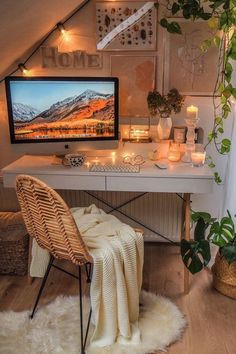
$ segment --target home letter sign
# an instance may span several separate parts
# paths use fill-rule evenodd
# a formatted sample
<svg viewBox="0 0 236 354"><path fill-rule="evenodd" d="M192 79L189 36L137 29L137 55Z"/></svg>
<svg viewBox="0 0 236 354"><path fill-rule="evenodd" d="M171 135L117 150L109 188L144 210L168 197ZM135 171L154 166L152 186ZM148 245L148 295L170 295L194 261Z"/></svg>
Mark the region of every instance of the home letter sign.
<svg viewBox="0 0 236 354"><path fill-rule="evenodd" d="M43 68L79 68L83 69L90 68L94 68L98 69L102 68L102 53L87 53L86 51L78 50L71 52L59 52L57 47L41 47L42 65Z"/></svg>

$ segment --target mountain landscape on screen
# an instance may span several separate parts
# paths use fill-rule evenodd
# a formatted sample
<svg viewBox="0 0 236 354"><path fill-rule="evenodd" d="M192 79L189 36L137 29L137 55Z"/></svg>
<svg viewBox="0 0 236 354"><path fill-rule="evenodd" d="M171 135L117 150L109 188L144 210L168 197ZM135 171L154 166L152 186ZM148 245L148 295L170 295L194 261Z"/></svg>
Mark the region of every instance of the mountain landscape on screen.
<svg viewBox="0 0 236 354"><path fill-rule="evenodd" d="M86 137L109 136L114 135L114 95L101 93L88 89L81 94L66 98L53 104L47 109L41 112L29 105L17 102L13 104L13 116L15 133L16 139L46 139L74 137Z"/></svg>

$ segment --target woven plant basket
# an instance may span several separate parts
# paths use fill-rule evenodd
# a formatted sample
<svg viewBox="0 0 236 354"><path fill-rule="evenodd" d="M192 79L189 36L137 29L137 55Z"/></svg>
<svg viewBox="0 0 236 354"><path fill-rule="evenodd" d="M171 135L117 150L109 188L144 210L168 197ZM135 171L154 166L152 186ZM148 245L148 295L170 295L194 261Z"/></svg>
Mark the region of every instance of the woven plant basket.
<svg viewBox="0 0 236 354"><path fill-rule="evenodd" d="M216 256L215 262L212 268L213 276L213 285L217 291L218 290L221 293L231 298L236 299L236 261L230 264L226 261L224 257L221 256L219 252L218 252Z"/></svg>
<svg viewBox="0 0 236 354"><path fill-rule="evenodd" d="M28 262L28 247L29 241L26 229L24 225L21 213L0 212L0 274L21 275L27 274Z"/></svg>

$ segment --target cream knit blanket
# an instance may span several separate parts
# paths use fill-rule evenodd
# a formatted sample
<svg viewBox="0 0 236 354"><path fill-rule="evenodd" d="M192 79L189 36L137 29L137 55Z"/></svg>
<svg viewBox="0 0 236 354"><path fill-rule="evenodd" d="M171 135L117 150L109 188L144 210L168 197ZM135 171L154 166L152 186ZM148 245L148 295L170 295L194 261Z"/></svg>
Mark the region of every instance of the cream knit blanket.
<svg viewBox="0 0 236 354"><path fill-rule="evenodd" d="M143 254L143 238L141 234L136 232L129 226L123 223L113 216L106 213L92 204L89 208L72 208L71 210L76 223L81 234L89 249L94 261L93 276L90 290L92 310L93 315L92 320L95 327L91 342L91 348L102 347L108 346L118 342L123 345L140 344L140 332L138 327L139 307L139 298L142 282ZM33 257L31 267L31 274L35 274L39 270L43 268L40 264L40 260L36 260L39 247L34 245Z"/></svg>

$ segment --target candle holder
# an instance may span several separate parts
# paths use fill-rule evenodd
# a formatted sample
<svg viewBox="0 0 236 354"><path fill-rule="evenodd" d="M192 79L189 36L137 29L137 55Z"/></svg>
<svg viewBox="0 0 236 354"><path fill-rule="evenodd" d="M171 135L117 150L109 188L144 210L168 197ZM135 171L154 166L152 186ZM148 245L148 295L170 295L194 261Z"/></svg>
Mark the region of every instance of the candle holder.
<svg viewBox="0 0 236 354"><path fill-rule="evenodd" d="M126 133L124 137L122 139L123 142L145 143L148 143L152 141L151 137L150 136L150 119L148 119L148 124L142 125L134 125L130 123L128 133L126 130Z"/></svg>
<svg viewBox="0 0 236 354"><path fill-rule="evenodd" d="M195 151L195 129L197 124L199 120L199 118L195 117L188 117L190 118L186 118L185 120L187 127L187 132L186 139L187 137L186 144L186 150L184 155L182 159L183 162L190 163L191 161L191 153Z"/></svg>
<svg viewBox="0 0 236 354"><path fill-rule="evenodd" d="M191 155L191 159L193 167L198 167L203 166L205 162L206 153L205 151L203 152L193 152Z"/></svg>
<svg viewBox="0 0 236 354"><path fill-rule="evenodd" d="M180 151L180 147L178 143L171 143L170 147L169 148L168 156L168 160L172 162L176 162L180 160L181 155Z"/></svg>

